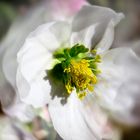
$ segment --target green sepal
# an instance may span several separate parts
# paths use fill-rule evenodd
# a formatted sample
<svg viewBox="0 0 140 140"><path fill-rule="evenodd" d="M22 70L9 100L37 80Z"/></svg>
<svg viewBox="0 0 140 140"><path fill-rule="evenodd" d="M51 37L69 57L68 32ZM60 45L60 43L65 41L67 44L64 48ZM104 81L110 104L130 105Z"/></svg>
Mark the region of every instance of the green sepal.
<svg viewBox="0 0 140 140"><path fill-rule="evenodd" d="M90 62L89 64L91 65L89 67L92 69L97 69L97 64L95 63Z"/></svg>
<svg viewBox="0 0 140 140"><path fill-rule="evenodd" d="M65 58L65 55L60 53L57 53L53 55L55 59L56 58L58 59Z"/></svg>
<svg viewBox="0 0 140 140"><path fill-rule="evenodd" d="M58 59L61 58L65 58L64 52L64 48L60 48L53 53L53 57Z"/></svg>
<svg viewBox="0 0 140 140"><path fill-rule="evenodd" d="M65 58L69 59L67 58L71 58L70 54L70 50L71 49L67 48L63 50L65 51L64 52Z"/></svg>
<svg viewBox="0 0 140 140"><path fill-rule="evenodd" d="M71 57L75 57L80 53L85 53L89 51L89 49L87 48L85 48L85 46L81 44L77 44L73 46L70 50L70 55Z"/></svg>
<svg viewBox="0 0 140 140"><path fill-rule="evenodd" d="M66 68L68 68L70 64L71 59L66 59L68 60L62 61L62 66L63 70Z"/></svg>
<svg viewBox="0 0 140 140"><path fill-rule="evenodd" d="M82 59L90 60L88 61L93 61L94 60L93 57L85 57Z"/></svg>

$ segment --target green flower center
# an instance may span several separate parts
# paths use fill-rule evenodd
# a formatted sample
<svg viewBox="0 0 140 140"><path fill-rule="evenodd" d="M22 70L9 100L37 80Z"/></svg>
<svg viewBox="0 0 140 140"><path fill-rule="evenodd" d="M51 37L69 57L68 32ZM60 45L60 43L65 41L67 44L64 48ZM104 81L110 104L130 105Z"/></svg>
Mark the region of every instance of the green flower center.
<svg viewBox="0 0 140 140"><path fill-rule="evenodd" d="M101 61L101 56L96 54L96 50L88 51L90 50L83 45L81 44L77 44L70 48L64 48L60 50L60 49L55 52L54 53L54 58L58 60L57 61L58 63L54 65L53 69L51 70L52 74L53 77L60 81L62 81L68 94L71 94L74 89L75 89L79 99L83 99L87 94L88 93L93 91L94 90L94 86L97 82L97 74L101 73L100 72L100 70L98 68L98 63L102 62Z"/></svg>

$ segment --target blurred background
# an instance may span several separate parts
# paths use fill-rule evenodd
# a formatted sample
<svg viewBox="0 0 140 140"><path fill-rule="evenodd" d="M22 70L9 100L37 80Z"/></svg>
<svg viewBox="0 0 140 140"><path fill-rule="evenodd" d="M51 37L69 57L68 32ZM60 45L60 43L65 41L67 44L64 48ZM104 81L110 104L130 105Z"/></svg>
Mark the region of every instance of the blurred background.
<svg viewBox="0 0 140 140"><path fill-rule="evenodd" d="M138 0L88 0L91 4L98 5L102 6L109 7L115 10L115 11L122 12L126 15L127 18L125 20L127 24L127 26L125 23L125 26L123 28L123 32L125 32L125 36L124 33L121 37L121 39L123 35L123 39L128 40L134 40L139 38L140 36L140 1ZM31 9L40 3L41 3L42 0L0 0L0 40L2 40L2 39L7 32L12 22L19 16L23 16L29 12L30 10ZM127 30L127 34L126 32ZM128 33L129 31L129 35ZM125 30L124 28L125 27Z"/></svg>
<svg viewBox="0 0 140 140"><path fill-rule="evenodd" d="M139 40L140 40L140 0L88 0L88 2L94 5L109 7L113 9L118 12L122 12L124 13L126 17L119 25L116 29L115 41L114 42L113 47L117 47L120 46L126 42L133 42ZM0 41L3 42L3 41L9 32L9 30L15 21L18 21L18 19L26 19L26 17L31 11L37 7L42 3L45 3L47 8L47 3L50 3L50 0L0 0ZM27 140L33 139L42 140L50 140L61 139L56 133L49 119L46 121L43 116L38 116L33 119L33 121L22 126L23 128L15 126L22 131L22 129L24 129L29 133L28 138ZM123 137L122 139L127 140L131 139L132 140L140 140L140 133L139 128L136 128L128 132L124 132ZM0 107L0 114L5 117L5 113L2 111L2 107ZM48 118L47 108L46 108L42 111L45 111L45 114ZM34 137L29 137L30 133ZM17 140L15 139L8 139L11 140ZM24 140L26 139L18 139L20 140ZM0 92L2 92L1 89ZM1 123L1 118L0 121Z"/></svg>

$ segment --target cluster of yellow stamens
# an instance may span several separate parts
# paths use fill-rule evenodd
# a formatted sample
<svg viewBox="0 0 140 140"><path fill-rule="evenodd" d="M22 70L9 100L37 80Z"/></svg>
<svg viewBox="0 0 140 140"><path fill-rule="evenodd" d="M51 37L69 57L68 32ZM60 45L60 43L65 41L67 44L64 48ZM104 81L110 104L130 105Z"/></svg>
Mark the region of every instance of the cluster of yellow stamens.
<svg viewBox="0 0 140 140"><path fill-rule="evenodd" d="M64 69L64 72L68 73L70 76L70 77L66 85L65 86L69 94L71 93L73 89L72 84L73 84L77 91L78 96L81 100L87 93L87 88L89 91L93 91L93 87L95 87L92 85L96 84L97 80L96 76L95 75L89 67L90 66L88 60L83 59L79 61L73 60L72 59L68 68Z"/></svg>
<svg viewBox="0 0 140 140"><path fill-rule="evenodd" d="M88 93L93 91L94 90L94 86L97 82L97 75L100 71L98 69L98 63L102 62L101 61L101 57L98 55L97 55L95 50L90 51L90 50L83 45L81 44L77 44L70 48L66 48L59 50L57 50L54 54L54 59L55 57L58 61L58 62L54 67L52 70L52 74L57 80L62 81L65 87L68 94L71 94L73 90L76 90L76 92L78 96L78 98L83 99L86 95Z"/></svg>

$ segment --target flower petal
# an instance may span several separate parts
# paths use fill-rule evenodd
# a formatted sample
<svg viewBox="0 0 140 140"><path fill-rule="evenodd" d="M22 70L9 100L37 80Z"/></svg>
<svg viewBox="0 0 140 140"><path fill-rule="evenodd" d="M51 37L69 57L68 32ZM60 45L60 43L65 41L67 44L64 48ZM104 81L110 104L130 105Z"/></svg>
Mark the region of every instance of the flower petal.
<svg viewBox="0 0 140 140"><path fill-rule="evenodd" d="M17 75L17 85L21 100L36 107L39 107L49 102L51 98L50 94L51 92L51 87L49 83L49 81L44 79L47 75L46 71L51 69L53 66L53 59L52 55L50 51L54 51L57 47L62 47L59 45L61 45L67 41L70 32L66 32L71 29L70 28L68 29L69 25L64 22L54 22L44 25L40 26L37 30L30 34L26 41L24 45L19 52L17 57L19 65ZM61 31L62 32L64 33L62 35ZM63 26L64 28L61 27Z"/></svg>
<svg viewBox="0 0 140 140"><path fill-rule="evenodd" d="M23 47L19 52L17 57L20 69L22 73L22 74L24 77L28 82L32 82L35 78L35 76L37 76L41 73L43 74L44 71L44 75L43 79L45 76L45 70L51 69L52 65L50 62L52 61L52 57L51 53L48 52L47 49L38 42L34 40L29 39L31 40L27 41L26 41L25 45Z"/></svg>
<svg viewBox="0 0 140 140"><path fill-rule="evenodd" d="M113 36L110 35L114 35L114 28L116 25L120 20L123 16L122 14L118 14L116 13L112 10L108 8L95 6L86 5L88 6L83 6L82 8L75 17L72 24L73 24L72 28L73 32L78 32L88 27L88 26L95 25L99 24L98 25L96 29L93 37L92 38L90 37L88 42L92 42L92 46L89 47L95 47L95 45L98 45L102 51L103 48L103 51L107 50L111 45L113 40ZM101 44L100 42L101 39ZM111 36L111 40L110 38ZM99 45L97 44L99 43Z"/></svg>
<svg viewBox="0 0 140 140"><path fill-rule="evenodd" d="M3 70L7 80L8 80L13 87L16 87L16 76L17 66L16 55L19 50L23 44L25 40L25 39L31 31L35 30L39 25L44 23L46 21L50 20L50 13L48 7L46 9L46 3L45 5L43 1L43 3L35 8L34 8L28 13L23 17L22 18L18 18L12 25L7 35L4 39L2 43L1 44L1 49L3 49L4 56L3 57ZM47 19L46 20L44 16L46 16ZM52 20L52 17L51 18Z"/></svg>
<svg viewBox="0 0 140 140"><path fill-rule="evenodd" d="M73 92L68 99L67 103L62 105L59 98L55 98L51 103L49 106L49 110L52 121L55 128L59 134L63 139L72 140L83 140L100 139L104 138L104 136L103 132L107 123L107 119L106 115L102 112L96 103L89 97L86 99L82 101L78 99L75 92ZM109 132L109 133L111 137L111 132Z"/></svg>
<svg viewBox="0 0 140 140"><path fill-rule="evenodd" d="M97 25L95 24L93 25L92 25L88 27L87 28L82 30L78 32L73 32L71 36L71 46L72 46L78 43L83 44L87 47L90 48L92 47L92 39L95 33L95 30Z"/></svg>
<svg viewBox="0 0 140 140"><path fill-rule="evenodd" d="M103 56L103 61L100 68L102 69L101 79L99 81L96 88L95 89L96 93L101 95L101 100L102 98L105 102L103 106L111 111L114 117L119 119L120 120L124 123L136 123L140 122L140 117L136 117L134 113L133 115L133 110L135 110L135 105L138 104L138 100L140 96L139 92L140 90L139 83L140 85L140 78L139 74L140 68L140 61L132 49L128 48L119 48L106 52ZM136 119L133 118L138 118Z"/></svg>
<svg viewBox="0 0 140 140"><path fill-rule="evenodd" d="M119 23L122 18L124 17L123 14L118 14L115 19L111 19L111 20L108 24L104 34L102 38L98 44L97 44L96 48L98 53L102 53L109 49L111 46L113 42L114 38L114 30L115 26Z"/></svg>
<svg viewBox="0 0 140 140"><path fill-rule="evenodd" d="M26 103L34 106L35 107L39 107L43 106L50 101L51 95L50 97L51 87L49 83L47 79L46 82L41 76L33 81L29 83L22 75L21 69L20 71L18 68L17 75L17 82L18 92L22 101Z"/></svg>
<svg viewBox="0 0 140 140"><path fill-rule="evenodd" d="M28 40L32 39L37 41L42 45L45 47L46 47L46 49L50 51L54 51L59 47L60 47L66 43L69 39L71 34L71 28L70 24L66 23L68 22L64 22L58 21L60 22L52 22L39 26L34 32L30 33L30 34L27 39Z"/></svg>

